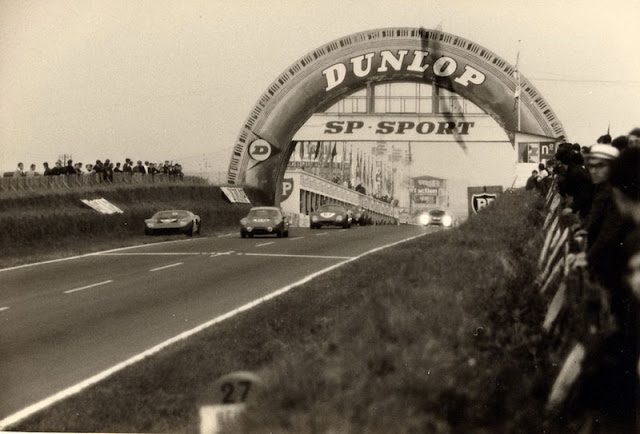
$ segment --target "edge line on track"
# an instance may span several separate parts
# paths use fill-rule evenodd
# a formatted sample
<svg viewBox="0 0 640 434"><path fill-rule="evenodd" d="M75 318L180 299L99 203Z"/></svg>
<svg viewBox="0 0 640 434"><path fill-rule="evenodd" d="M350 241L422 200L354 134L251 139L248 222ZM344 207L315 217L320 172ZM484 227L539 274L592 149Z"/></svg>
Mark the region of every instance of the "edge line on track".
<svg viewBox="0 0 640 434"><path fill-rule="evenodd" d="M375 248L318 271L246 304L179 334L99 373L27 407L0 420L0 431L7 429L28 417L60 401L78 393L87 388L103 380L117 372L163 350L166 347L190 337L214 325L281 295L328 272L368 255L405 242L427 235L427 233L423 233L408 238Z"/></svg>
<svg viewBox="0 0 640 434"><path fill-rule="evenodd" d="M343 259L347 260L355 257L343 256L332 256L310 255L304 255L284 254L280 254L258 253L244 253L245 256L259 256L280 257L303 258L329 259Z"/></svg>
<svg viewBox="0 0 640 434"><path fill-rule="evenodd" d="M92 284L82 287L69 290L65 291L63 291L63 293L68 294L79 291L99 286L107 284L113 282L113 280L108 280L101 282Z"/></svg>
<svg viewBox="0 0 640 434"><path fill-rule="evenodd" d="M153 272L169 268L182 265L184 264L183 262L179 262L177 263L176 263L168 265L155 268L148 270L151 272Z"/></svg>
<svg viewBox="0 0 640 434"><path fill-rule="evenodd" d="M24 264L6 268L0 269L0 272L10 271L18 269L47 264L60 262L94 256L98 256L106 253L115 252L149 246L154 246L164 244L182 242L191 242L211 238L209 237L200 237L198 238L191 238L185 239L164 241L155 243L142 244L112 249L73 256L54 259L39 262Z"/></svg>

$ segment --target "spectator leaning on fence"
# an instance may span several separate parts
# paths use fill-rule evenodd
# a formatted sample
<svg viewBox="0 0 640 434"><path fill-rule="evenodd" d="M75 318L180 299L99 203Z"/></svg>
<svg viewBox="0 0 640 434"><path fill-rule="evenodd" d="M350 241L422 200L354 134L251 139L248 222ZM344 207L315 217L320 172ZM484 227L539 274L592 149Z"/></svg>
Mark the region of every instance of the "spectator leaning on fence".
<svg viewBox="0 0 640 434"><path fill-rule="evenodd" d="M634 269L640 265L632 261L638 253L638 240L640 233L640 149L626 149L616 158L610 158L616 154L609 149L593 146L586 162L591 165L599 159L610 161L608 178L614 203L623 218L629 218L631 222L623 236L625 240L617 246L623 252L618 257L617 271L618 279L615 287L607 288L612 311L614 318L613 327L603 334L589 335L585 360L582 364L584 370L580 383L580 389L576 395L583 408L592 413L593 425L590 430L583 432L622 433L637 433L639 428L638 421L638 408L640 408L640 383L638 301L632 286L632 278L636 278ZM601 174L596 174L593 181L597 183L601 180ZM600 228L600 237L605 229ZM591 261L598 261L592 257Z"/></svg>
<svg viewBox="0 0 640 434"><path fill-rule="evenodd" d="M610 171L610 179L613 195L616 205L623 216L632 219L634 226L632 232L625 238L624 245L626 253L625 262L627 266L627 273L637 266L638 244L640 237L640 147L630 146L630 148L622 151L619 158L612 163ZM638 381L640 374L640 364L638 347L640 343L640 327L638 306L640 301L637 297L637 293L628 279L626 288L633 296L633 302L629 309L628 330L630 340L628 351L632 351L635 371L634 396L633 396L636 412L640 405L640 385ZM637 424L636 428L640 428Z"/></svg>
<svg viewBox="0 0 640 434"><path fill-rule="evenodd" d="M559 178L558 185L559 193L566 199L568 199L568 206L563 210L563 214L576 213L583 219L586 218L590 208L593 196L593 186L588 171L579 162L584 160L581 154L579 160L576 156L576 152L570 148L563 147L556 153L555 158L558 161L561 172Z"/></svg>
<svg viewBox="0 0 640 434"><path fill-rule="evenodd" d="M640 147L640 128L633 128L635 129L631 130L627 137L628 147Z"/></svg>
<svg viewBox="0 0 640 434"><path fill-rule="evenodd" d="M620 151L627 148L628 146L628 137L624 135L620 136L619 136L612 140L612 141L611 145L616 148Z"/></svg>
<svg viewBox="0 0 640 434"><path fill-rule="evenodd" d="M619 292L623 284L621 277L624 271L624 265L625 254L622 245L626 236L632 230L633 226L631 221L622 217L615 204L609 179L610 165L619 155L619 151L611 145L597 144L592 146L586 158L586 162L594 185L594 199L584 226L588 233L587 238L587 262L591 276L608 290L611 298L610 302L613 313L616 317L620 317L628 301L627 297Z"/></svg>

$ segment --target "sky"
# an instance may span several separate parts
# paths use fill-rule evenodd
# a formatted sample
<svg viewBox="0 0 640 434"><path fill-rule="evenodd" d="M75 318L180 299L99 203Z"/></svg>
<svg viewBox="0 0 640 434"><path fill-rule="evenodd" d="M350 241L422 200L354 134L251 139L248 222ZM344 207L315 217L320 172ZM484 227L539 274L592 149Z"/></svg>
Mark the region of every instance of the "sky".
<svg viewBox="0 0 640 434"><path fill-rule="evenodd" d="M272 0L265 2L170 0L0 0L0 171L14 170L18 161L36 163L39 171L43 161L53 162L62 154L72 154L74 161L93 162L97 159L123 161L126 156L135 160L192 162L213 154L214 169L226 170L239 129L260 96L283 70L314 49L340 37L370 29L389 27L411 27L438 28L476 42L514 65L518 52L520 71L539 90L561 120L570 141L590 145L609 128L614 138L640 126L640 24L640 0L525 1L343 0L310 1Z"/></svg>

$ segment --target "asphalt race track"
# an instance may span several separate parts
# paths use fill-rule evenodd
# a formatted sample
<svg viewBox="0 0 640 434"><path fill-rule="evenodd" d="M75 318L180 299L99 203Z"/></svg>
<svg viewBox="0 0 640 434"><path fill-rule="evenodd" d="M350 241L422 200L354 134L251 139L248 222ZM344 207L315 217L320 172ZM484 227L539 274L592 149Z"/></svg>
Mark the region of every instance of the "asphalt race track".
<svg viewBox="0 0 640 434"><path fill-rule="evenodd" d="M418 226L377 226L313 230L292 227L289 238L261 237L241 239L238 232L226 236L185 238L177 235L176 241L100 253L66 260L0 270L0 421L21 410L114 366L203 323L302 279L309 275L379 247L432 231Z"/></svg>

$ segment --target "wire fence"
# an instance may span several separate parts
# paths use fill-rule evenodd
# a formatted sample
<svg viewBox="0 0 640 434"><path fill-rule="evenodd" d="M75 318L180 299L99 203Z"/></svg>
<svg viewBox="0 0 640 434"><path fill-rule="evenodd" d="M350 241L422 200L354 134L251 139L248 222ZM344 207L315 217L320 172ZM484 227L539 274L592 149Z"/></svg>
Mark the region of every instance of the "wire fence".
<svg viewBox="0 0 640 434"><path fill-rule="evenodd" d="M545 204L546 217L542 229L544 237L544 244L539 256L537 284L540 295L548 301L548 307L542 327L548 338L554 339L554 344L560 353L566 355L547 399L547 410L551 412L559 412L567 403L583 370L583 365L590 349L590 343L611 333L615 327L615 321L609 305L609 297L604 287L590 280L586 262L587 232L581 229L575 216L563 214L564 200L557 191L557 186L554 182L546 197Z"/></svg>
<svg viewBox="0 0 640 434"><path fill-rule="evenodd" d="M188 176L181 174L165 174L161 173L153 174L129 173L121 172L119 173L113 173L113 176L106 177L102 174L95 173L49 176L15 177L6 177L0 178L0 192L12 192L16 193L46 191L49 190L68 190L87 187L117 185L146 185L175 183L204 184L210 181L202 177Z"/></svg>

